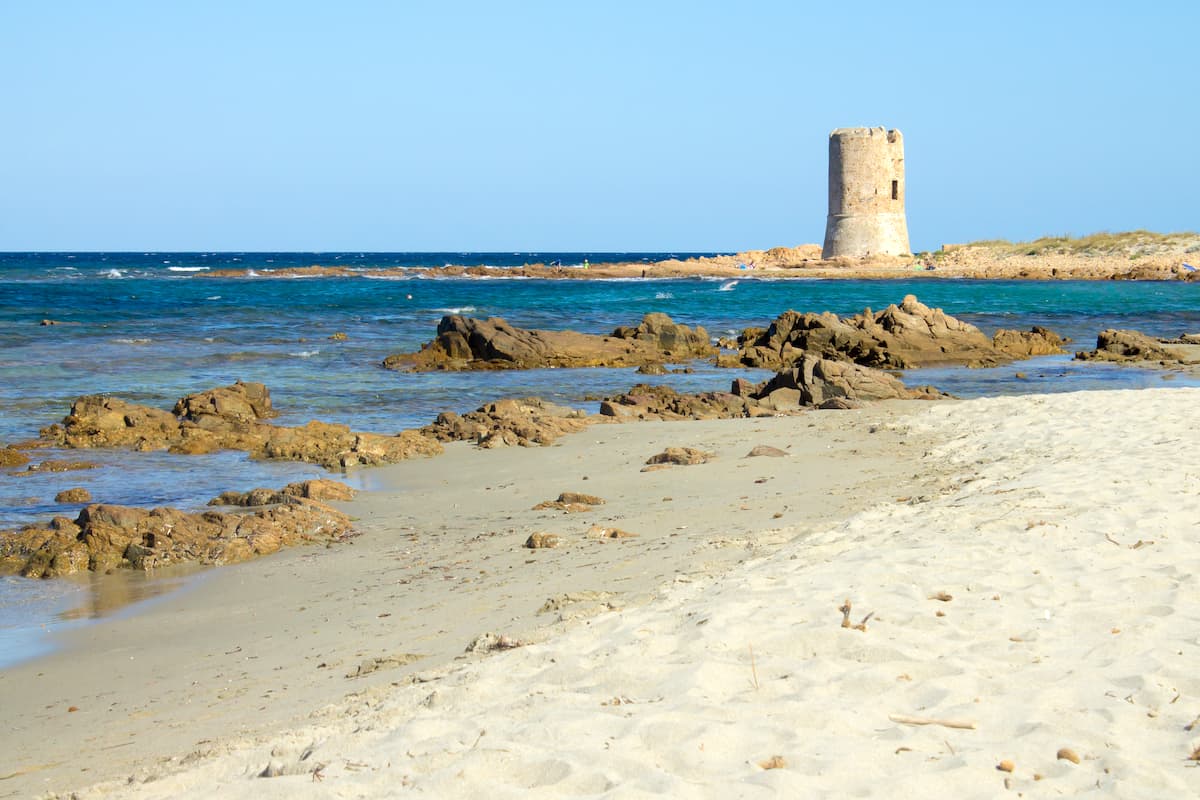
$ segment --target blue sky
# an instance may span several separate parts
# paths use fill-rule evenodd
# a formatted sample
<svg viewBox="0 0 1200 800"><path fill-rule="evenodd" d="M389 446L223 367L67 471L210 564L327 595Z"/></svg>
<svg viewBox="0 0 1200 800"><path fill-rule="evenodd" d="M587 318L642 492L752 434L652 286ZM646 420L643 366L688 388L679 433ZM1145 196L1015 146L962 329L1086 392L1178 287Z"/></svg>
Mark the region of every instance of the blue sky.
<svg viewBox="0 0 1200 800"><path fill-rule="evenodd" d="M1134 229L1193 230L1200 227L1200 5L1181 2L900 3L700 2L509 3L301 2L0 2L0 250L731 250L822 241L826 211L827 135L834 127L886 125L905 133L909 228L914 249L934 249L944 242Z"/></svg>

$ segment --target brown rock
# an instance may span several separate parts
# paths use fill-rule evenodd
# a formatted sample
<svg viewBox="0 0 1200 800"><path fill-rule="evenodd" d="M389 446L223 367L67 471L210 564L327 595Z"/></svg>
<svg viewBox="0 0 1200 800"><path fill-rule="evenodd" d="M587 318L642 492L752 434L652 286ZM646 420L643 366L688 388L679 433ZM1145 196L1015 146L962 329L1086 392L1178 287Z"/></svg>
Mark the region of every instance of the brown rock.
<svg viewBox="0 0 1200 800"><path fill-rule="evenodd" d="M604 540L615 539L637 538L639 534L629 532L618 528L593 525L586 534L587 538Z"/></svg>
<svg viewBox="0 0 1200 800"><path fill-rule="evenodd" d="M544 501L534 506L531 510L559 510L569 513L585 512L591 510L593 506L604 504L605 500L596 496L573 492L562 492L555 501Z"/></svg>
<svg viewBox="0 0 1200 800"><path fill-rule="evenodd" d="M314 422L292 428L271 425L261 420L275 415L266 386L257 383L240 383L190 395L176 403L175 414L102 396L79 397L62 423L42 429L42 439L68 448L126 447L138 450L168 450L182 454L201 454L223 449L244 450L254 457L296 460L336 467L390 463L415 456L436 455L442 451L441 445L416 431L404 431L394 436L353 432L346 426Z"/></svg>
<svg viewBox="0 0 1200 800"><path fill-rule="evenodd" d="M26 465L29 461L29 457L22 452L9 446L0 447L0 468L9 468Z"/></svg>
<svg viewBox="0 0 1200 800"><path fill-rule="evenodd" d="M76 487L59 492L54 498L56 503L86 503L91 502L92 498L91 494L86 488Z"/></svg>
<svg viewBox="0 0 1200 800"><path fill-rule="evenodd" d="M383 363L386 368L418 371L443 370L525 369L554 367L639 366L664 362L679 362L716 354L703 328L689 328L675 323L664 314L647 314L639 326L618 328L609 337L568 331L553 331L516 328L500 318L481 320L456 315L443 317L438 326L436 337L418 352L390 355Z"/></svg>
<svg viewBox="0 0 1200 800"><path fill-rule="evenodd" d="M1013 357L1020 359L1043 355L1060 354L1066 352L1062 346L1068 341L1052 331L1040 326L1034 326L1030 331L998 330L993 336L992 343L996 349Z"/></svg>
<svg viewBox="0 0 1200 800"><path fill-rule="evenodd" d="M706 463L716 458L717 454L690 447L668 447L664 451L649 458L645 463L649 465L665 464L674 465L693 465Z"/></svg>
<svg viewBox="0 0 1200 800"><path fill-rule="evenodd" d="M83 461L75 461L55 459L49 459L36 464L31 464L24 472L15 474L20 475L45 472L56 473L94 469L99 466L93 462Z"/></svg>
<svg viewBox="0 0 1200 800"><path fill-rule="evenodd" d="M290 484L279 490L259 488L244 493L234 492L225 492L207 503L211 506L228 506L251 507L285 503L297 498L321 501L347 501L353 499L357 491L343 483L327 479L314 479Z"/></svg>
<svg viewBox="0 0 1200 800"><path fill-rule="evenodd" d="M488 404L463 416L450 412L439 414L435 422L421 429L420 433L432 440L443 441L469 440L487 448L507 445L530 446L550 444L562 435L582 430L595 420L583 412L554 404L537 398L504 400Z"/></svg>
<svg viewBox="0 0 1200 800"><path fill-rule="evenodd" d="M1076 358L1081 360L1124 361L1146 360L1176 362L1181 360L1179 356L1165 347L1160 341L1138 331L1109 329L1098 334L1096 349L1089 352L1076 352Z"/></svg>
<svg viewBox="0 0 1200 800"><path fill-rule="evenodd" d="M260 510L252 514L225 514L211 511L196 515L169 508L144 509L109 505L91 505L84 508L74 522L59 517L48 527L30 526L0 538L0 569L19 572L28 577L53 577L86 570L101 571L117 568L148 570L164 565L186 562L221 564L241 561L305 541L339 540L351 531L349 517L321 503L297 498L288 504Z"/></svg>
<svg viewBox="0 0 1200 800"><path fill-rule="evenodd" d="M769 415L771 412L745 397L740 397L733 393L719 392L707 392L696 394L682 394L670 387L639 384L630 389L627 393L606 399L600 405L600 415L621 420L662 420L738 418Z"/></svg>
<svg viewBox="0 0 1200 800"><path fill-rule="evenodd" d="M971 366L993 366L1011 361L1013 356L1000 350L976 327L923 304L909 294L899 306L891 305L877 314L868 309L856 316L843 318L829 312L818 314L789 311L779 317L766 329L746 329L741 337L740 361L747 366L781 369L793 366L802 353L882 369L902 369L924 366L959 364Z"/></svg>
<svg viewBox="0 0 1200 800"><path fill-rule="evenodd" d="M558 534L539 532L535 532L529 536L523 546L530 549L541 549L556 548L562 545L562 539Z"/></svg>
<svg viewBox="0 0 1200 800"><path fill-rule="evenodd" d="M769 445L756 445L747 453L746 458L753 457L784 457L789 455L786 451Z"/></svg>
<svg viewBox="0 0 1200 800"><path fill-rule="evenodd" d="M347 341L348 337L346 333L342 332L336 332L331 335L327 338L331 341Z"/></svg>
<svg viewBox="0 0 1200 800"><path fill-rule="evenodd" d="M662 364L656 363L651 364L646 364L639 367L635 370L636 374L647 375L663 375L668 373L666 369Z"/></svg>
<svg viewBox="0 0 1200 800"><path fill-rule="evenodd" d="M885 372L842 361L834 361L804 354L799 359L796 367L778 373L756 393L760 400L771 398L782 391L787 402L807 406L812 405L819 406L832 400L869 401L888 399L917 399L931 397L929 387L911 390L896 378ZM852 407L839 404L831 407ZM937 390L931 390L938 396Z"/></svg>

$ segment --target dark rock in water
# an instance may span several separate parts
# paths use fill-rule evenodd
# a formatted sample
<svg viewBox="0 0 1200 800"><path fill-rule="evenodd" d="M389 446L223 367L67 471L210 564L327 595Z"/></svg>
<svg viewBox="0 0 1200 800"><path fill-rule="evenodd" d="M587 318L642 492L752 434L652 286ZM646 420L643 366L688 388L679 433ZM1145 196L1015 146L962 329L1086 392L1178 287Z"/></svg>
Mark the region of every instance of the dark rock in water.
<svg viewBox="0 0 1200 800"><path fill-rule="evenodd" d="M290 484L279 490L259 488L243 493L232 491L223 493L209 502L209 506L227 506L254 507L285 503L294 498L317 500L322 502L351 500L357 494L355 490L343 483L327 479L313 479Z"/></svg>
<svg viewBox="0 0 1200 800"><path fill-rule="evenodd" d="M49 459L38 463L29 465L26 470L14 474L18 476L22 476L40 473L57 473L95 469L99 465L88 461L75 461L55 459Z"/></svg>
<svg viewBox="0 0 1200 800"><path fill-rule="evenodd" d="M30 460L28 456L19 450L11 447L0 447L0 468L9 468L21 466L28 464Z"/></svg>
<svg viewBox="0 0 1200 800"><path fill-rule="evenodd" d="M779 370L792 367L803 353L834 361L848 361L864 366L881 369L900 369L941 365L994 366L1012 361L1016 354L1000 348L976 327L923 304L909 294L899 306L891 305L877 314L867 308L862 314L845 318L827 312L820 314L786 311L766 329L747 329L741 336L740 362L745 365Z"/></svg>
<svg viewBox="0 0 1200 800"><path fill-rule="evenodd" d="M58 492L53 500L58 503L86 503L91 502L92 498L91 494L86 488L80 487L76 487Z"/></svg>
<svg viewBox="0 0 1200 800"><path fill-rule="evenodd" d="M438 326L436 337L418 352L392 355L384 360L383 367L416 371L516 369L563 367L621 367L678 362L715 355L704 328L679 325L663 314L647 314L639 326L618 328L609 336L586 334L573 331L554 331L516 328L500 318L481 320L455 315L443 317Z"/></svg>
<svg viewBox="0 0 1200 800"><path fill-rule="evenodd" d="M1078 360L1123 361L1143 361L1180 362L1185 361L1180 355L1167 348L1161 341L1135 330L1120 330L1108 329L1098 334L1096 349L1089 352L1080 351L1075 354Z"/></svg>
<svg viewBox="0 0 1200 800"><path fill-rule="evenodd" d="M666 368L660 363L644 364L636 369L635 373L645 375L662 375L667 374Z"/></svg>
<svg viewBox="0 0 1200 800"><path fill-rule="evenodd" d="M461 416L452 412L442 412L432 424L420 429L421 433L433 440L442 441L474 441L481 447L490 448L508 445L531 446L552 444L559 436L581 430L595 421L584 412L550 403L539 398L529 398L518 400L503 400L483 406L475 411Z"/></svg>
<svg viewBox="0 0 1200 800"><path fill-rule="evenodd" d="M348 516L312 499L290 498L288 503L248 514L228 514L211 511L200 514L187 513L171 508L146 509L107 505L91 505L84 508L73 522L60 516L47 527L31 526L0 536L0 572L18 572L27 577L54 577L89 570L101 572L116 568L150 570L164 565L188 562L215 565L242 561L302 542L338 540L352 531Z"/></svg>
<svg viewBox="0 0 1200 800"><path fill-rule="evenodd" d="M1041 326L1034 326L1030 331L998 330L993 336L992 343L996 349L1018 359L1030 358L1035 356L1061 354L1066 352L1062 346L1070 341Z"/></svg>
<svg viewBox="0 0 1200 800"><path fill-rule="evenodd" d="M72 405L70 414L60 423L41 430L42 439L70 448L125 447L143 451L167 449L179 454L201 454L226 449L247 451L252 457L288 459L336 467L390 463L420 455L437 455L442 449L439 443L414 431L404 431L394 436L352 432L348 426L313 422L293 428L270 425L261 420L275 415L267 388L259 383L240 383L190 395L177 402L173 413L99 395L80 397Z"/></svg>

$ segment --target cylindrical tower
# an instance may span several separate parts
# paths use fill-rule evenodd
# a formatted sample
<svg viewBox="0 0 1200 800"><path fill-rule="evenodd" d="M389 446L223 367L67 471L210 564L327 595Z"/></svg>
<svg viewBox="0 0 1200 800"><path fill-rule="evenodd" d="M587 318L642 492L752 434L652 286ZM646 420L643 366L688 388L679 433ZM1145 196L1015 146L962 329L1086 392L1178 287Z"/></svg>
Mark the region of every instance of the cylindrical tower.
<svg viewBox="0 0 1200 800"><path fill-rule="evenodd" d="M827 224L822 258L847 257L858 258L874 255L906 255L910 253L904 204L905 192L903 141L900 131L877 128L845 128L834 130L829 138L829 198Z"/></svg>

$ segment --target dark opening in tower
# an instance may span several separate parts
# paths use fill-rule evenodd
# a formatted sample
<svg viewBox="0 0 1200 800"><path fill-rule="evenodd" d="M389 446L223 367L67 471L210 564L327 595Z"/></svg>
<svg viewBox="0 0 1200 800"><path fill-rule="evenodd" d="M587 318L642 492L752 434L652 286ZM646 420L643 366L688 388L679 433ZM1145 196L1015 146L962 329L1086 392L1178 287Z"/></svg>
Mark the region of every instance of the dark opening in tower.
<svg viewBox="0 0 1200 800"><path fill-rule="evenodd" d="M891 200L898 200L898 180L893 180L891 183Z"/></svg>

